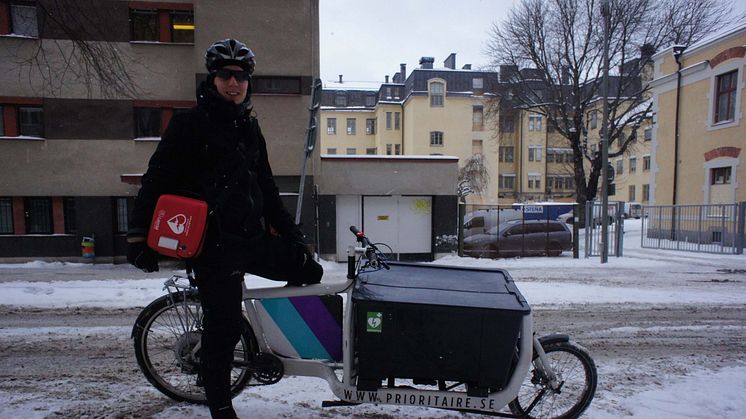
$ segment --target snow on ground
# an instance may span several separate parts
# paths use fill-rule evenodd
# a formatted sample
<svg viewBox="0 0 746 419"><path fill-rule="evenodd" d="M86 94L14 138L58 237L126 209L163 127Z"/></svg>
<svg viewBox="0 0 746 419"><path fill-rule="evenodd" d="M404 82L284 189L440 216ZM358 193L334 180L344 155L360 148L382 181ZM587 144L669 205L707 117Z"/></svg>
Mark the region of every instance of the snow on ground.
<svg viewBox="0 0 746 419"><path fill-rule="evenodd" d="M676 304L707 305L746 305L746 285L727 274L746 269L746 257L742 255L715 255L645 249L639 247L639 220L626 223L624 258L611 257L608 264L600 264L598 258L574 259L568 254L555 258L536 257L495 260L464 258L452 255L437 260L435 264L507 269L532 307L549 308L565 305L607 304L671 305ZM746 400L743 396L746 385L746 363L710 369L695 366L684 375L670 375L661 370L659 378L640 388L617 394L606 394L601 404L592 404L586 416L592 418L613 418L623 412L633 418L680 418L741 417L746 409ZM0 275L7 269L16 273L23 269L67 273L65 280L46 281L0 280L0 305L41 308L92 307L122 308L142 307L163 294L163 282L172 272L163 272L145 279L126 270L105 265L32 262L24 264L0 265ZM273 386L247 388L243 395L235 400L237 412L244 417L294 417L295 404L310 405L334 398L325 382L316 378L289 377ZM50 327L38 329L0 329L0 338L42 339L46 336L82 333L102 336L128 334L127 327L89 328ZM45 400L31 400L22 407L2 408L23 395L0 392L0 417L43 417L56 410L54 405L45 405ZM365 417L463 417L455 412L394 406L371 406L365 408ZM177 404L161 412L158 418L209 417L205 407ZM327 281L343 281L347 268L342 264L323 262ZM68 280L82 267L101 270L100 280ZM278 283L247 275L247 287L277 287ZM356 414L354 408L339 407L328 410L328 417L346 417ZM599 375L613 375L630 366L607 364L599 367ZM619 328L605 333L633 333L637 331ZM746 325L728 325L724 327L746 330ZM71 393L76 385L69 383L49 383L70 387ZM152 387L143 386L137 391L156 392Z"/></svg>

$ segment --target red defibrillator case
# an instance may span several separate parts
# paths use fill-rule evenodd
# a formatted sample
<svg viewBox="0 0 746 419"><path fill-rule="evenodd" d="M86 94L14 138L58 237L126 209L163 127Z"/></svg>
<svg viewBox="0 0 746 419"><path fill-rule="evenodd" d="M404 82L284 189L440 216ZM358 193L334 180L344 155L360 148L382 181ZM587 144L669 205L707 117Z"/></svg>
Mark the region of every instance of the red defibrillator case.
<svg viewBox="0 0 746 419"><path fill-rule="evenodd" d="M203 245L209 209L206 201L180 196L167 194L160 196L153 214L147 241L148 246L160 254L171 257L182 258L190 258L199 255Z"/></svg>

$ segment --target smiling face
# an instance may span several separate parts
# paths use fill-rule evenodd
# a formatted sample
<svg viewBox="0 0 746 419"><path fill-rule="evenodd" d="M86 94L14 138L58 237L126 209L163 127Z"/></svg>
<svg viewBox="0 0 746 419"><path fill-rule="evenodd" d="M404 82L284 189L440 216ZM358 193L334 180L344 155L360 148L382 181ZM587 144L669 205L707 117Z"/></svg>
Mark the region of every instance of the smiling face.
<svg viewBox="0 0 746 419"><path fill-rule="evenodd" d="M249 81L238 81L235 77L231 77L227 80L216 76L214 79L214 84L218 92L223 98L236 104L242 103L246 98ZM229 65L222 68L229 70L243 71L241 67L237 65Z"/></svg>

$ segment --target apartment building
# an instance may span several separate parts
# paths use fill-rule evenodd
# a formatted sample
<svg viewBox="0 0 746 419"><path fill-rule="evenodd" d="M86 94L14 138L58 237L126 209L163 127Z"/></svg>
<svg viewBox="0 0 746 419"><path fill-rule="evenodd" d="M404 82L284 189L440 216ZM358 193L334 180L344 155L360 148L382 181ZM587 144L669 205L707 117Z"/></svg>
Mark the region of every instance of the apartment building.
<svg viewBox="0 0 746 419"><path fill-rule="evenodd" d="M486 103L493 95L490 89L497 84L496 72L472 70L469 64L456 68L456 54L451 54L445 60L442 68L434 68L434 57L422 57L419 67L407 74L406 66L402 64L398 73L379 84L345 83L341 75L338 82L325 84L321 112L321 154L367 155L456 156L461 167L473 156L480 155L491 182L478 194L471 194L466 197L468 203L498 204L498 149L486 110Z"/></svg>
<svg viewBox="0 0 746 419"><path fill-rule="evenodd" d="M674 45L654 55L654 79L651 84L653 95L653 109L656 116L652 131L650 201L656 205L679 204L712 204L741 202L746 201L746 189L738 187L746 182L746 174L740 166L741 153L746 145L746 126L743 119L744 73L746 62L746 25L684 49Z"/></svg>
<svg viewBox="0 0 746 419"><path fill-rule="evenodd" d="M290 209L295 207L311 83L319 75L318 34L318 1L291 0L279 3L230 0L217 3L205 0L161 2L153 1L8 1L0 2L0 186L0 259L80 257L82 237L95 237L95 256L110 260L124 254L128 212L147 163L172 115L195 104L195 87L205 78L204 51L213 42L230 36L244 41L254 50L258 63L252 83L254 108L268 142L269 154L276 179ZM109 80L100 80L81 58L81 44L100 51L115 51L127 80L124 90L114 89ZM119 67L110 62L112 74Z"/></svg>

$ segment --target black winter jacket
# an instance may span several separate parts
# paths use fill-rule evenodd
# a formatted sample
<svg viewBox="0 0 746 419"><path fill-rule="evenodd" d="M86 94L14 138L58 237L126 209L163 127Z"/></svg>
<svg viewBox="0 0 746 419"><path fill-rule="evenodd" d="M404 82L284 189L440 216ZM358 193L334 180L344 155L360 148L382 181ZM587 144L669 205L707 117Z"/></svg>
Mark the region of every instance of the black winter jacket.
<svg viewBox="0 0 746 419"><path fill-rule="evenodd" d="M229 246L226 238L251 240L263 234L265 227L262 220L272 226L284 237L294 237L300 234L291 216L283 205L269 165L265 141L256 119L241 107L225 100L214 90L203 83L198 90L198 106L173 117L149 163L149 167L142 179L142 186L136 199L128 235L146 235L158 197L164 193L195 197L206 200L217 212L210 222L204 254L210 254L210 247ZM229 182L236 183L224 194Z"/></svg>

